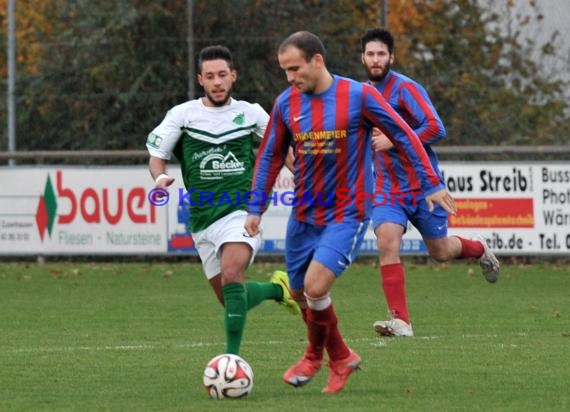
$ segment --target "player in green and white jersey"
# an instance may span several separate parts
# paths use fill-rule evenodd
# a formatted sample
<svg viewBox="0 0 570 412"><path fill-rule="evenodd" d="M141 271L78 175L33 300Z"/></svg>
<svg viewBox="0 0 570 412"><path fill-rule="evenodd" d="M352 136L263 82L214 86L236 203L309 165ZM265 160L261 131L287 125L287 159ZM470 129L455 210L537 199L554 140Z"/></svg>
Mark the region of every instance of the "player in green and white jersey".
<svg viewBox="0 0 570 412"><path fill-rule="evenodd" d="M273 299L283 304L293 313L299 315L300 309L289 293L288 277L286 273L278 271L273 274L270 282L259 282L245 281L245 271L252 262L261 242L261 236L250 237L244 229L246 214L245 194L250 190L255 158L253 148L255 139L263 137L269 117L260 105L233 99L231 95L233 85L237 78L230 51L224 46L209 46L200 51L198 65L198 80L205 93L203 97L175 106L166 115L162 122L149 134L146 145L150 155L149 169L157 188L166 188L175 182L166 172L166 164L173 153L179 161L191 211L190 229L206 275L218 299L225 307L225 324L228 353L238 354L245 324L247 311L264 300Z"/></svg>

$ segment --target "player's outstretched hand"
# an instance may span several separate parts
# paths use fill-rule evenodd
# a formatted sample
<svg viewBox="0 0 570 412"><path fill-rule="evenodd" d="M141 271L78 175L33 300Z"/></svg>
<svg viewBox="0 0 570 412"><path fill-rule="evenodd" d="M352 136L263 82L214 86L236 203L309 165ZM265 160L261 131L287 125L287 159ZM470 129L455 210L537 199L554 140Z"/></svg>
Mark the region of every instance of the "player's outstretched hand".
<svg viewBox="0 0 570 412"><path fill-rule="evenodd" d="M160 200L167 196L168 188L173 183L175 179L166 175L161 175L158 179L155 184L154 192L153 194L156 200Z"/></svg>
<svg viewBox="0 0 570 412"><path fill-rule="evenodd" d="M426 200L430 211L434 210L434 203L436 203L443 207L447 212L455 216L457 212L455 202L452 196L444 189L442 189L427 196L426 195Z"/></svg>
<svg viewBox="0 0 570 412"><path fill-rule="evenodd" d="M166 188L172 185L175 180L175 178L165 175L161 175L156 182L155 187L156 188Z"/></svg>
<svg viewBox="0 0 570 412"><path fill-rule="evenodd" d="M253 237L254 236L258 235L260 233L259 228L260 223L261 221L261 217L257 215L248 214L245 222L244 227L248 234Z"/></svg>

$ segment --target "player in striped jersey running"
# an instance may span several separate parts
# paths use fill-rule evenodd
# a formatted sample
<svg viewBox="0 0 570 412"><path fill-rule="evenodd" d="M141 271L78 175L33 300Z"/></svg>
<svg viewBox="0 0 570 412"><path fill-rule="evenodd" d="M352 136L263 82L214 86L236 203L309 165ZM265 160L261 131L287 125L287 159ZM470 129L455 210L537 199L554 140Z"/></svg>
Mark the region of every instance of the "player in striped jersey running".
<svg viewBox="0 0 570 412"><path fill-rule="evenodd" d="M278 51L278 60L291 86L279 95L272 110L270 120L256 160L252 188L255 193L269 193L282 166L289 148L293 147L295 158L294 168L295 202L288 224L286 240L286 262L293 295L301 306L308 333L308 346L301 360L289 368L283 376L285 382L297 387L306 384L320 370L325 349L329 358L329 375L323 393L334 393L342 390L350 374L360 366L360 357L346 345L339 330L330 292L333 283L351 263L357 255L369 222L371 207L370 195L373 187L371 140L372 126L378 127L401 148L402 155L408 157L413 164L428 202L439 203L451 213L455 213L454 202L430 164L429 159L419 139L376 90L372 86L329 73L325 63L325 49L319 38L309 31L295 32L282 42ZM267 202L261 201L248 207L246 229L250 235L256 235Z"/></svg>
<svg viewBox="0 0 570 412"><path fill-rule="evenodd" d="M378 129L374 129L373 144L376 179L374 192L383 194L373 206L372 223L377 237L382 285L391 319L373 322L375 331L383 336L414 336L408 309L405 288L405 277L404 266L400 259L400 245L409 220L416 227L422 236L432 259L442 262L458 258L478 258L486 280L492 283L497 281L500 269L498 261L489 249L484 239L467 239L457 236L447 236L448 212L437 204L431 212L421 190L420 182L412 173L413 167L406 158L402 158L392 142ZM382 29L369 29L361 39L362 59L369 80L416 133L422 142L432 165L442 183L443 177L439 169L437 156L431 146L445 137L445 129L424 87L413 80L391 69L394 59L394 39L389 31Z"/></svg>

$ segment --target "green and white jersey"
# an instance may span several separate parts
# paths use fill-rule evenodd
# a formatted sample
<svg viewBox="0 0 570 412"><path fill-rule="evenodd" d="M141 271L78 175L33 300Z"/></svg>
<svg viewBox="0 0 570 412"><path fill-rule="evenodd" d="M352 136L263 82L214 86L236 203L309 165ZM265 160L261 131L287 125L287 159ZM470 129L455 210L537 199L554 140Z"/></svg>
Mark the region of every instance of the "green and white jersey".
<svg viewBox="0 0 570 412"><path fill-rule="evenodd" d="M236 210L245 210L244 194L250 190L255 158L253 148L254 139L263 137L268 121L269 116L259 104L252 104L245 101L230 99L230 104L220 107L206 107L200 98L173 107L166 115L162 122L149 134L146 145L151 155L168 161L173 153L181 164L181 170L191 209L190 232L196 232L204 229L217 220Z"/></svg>

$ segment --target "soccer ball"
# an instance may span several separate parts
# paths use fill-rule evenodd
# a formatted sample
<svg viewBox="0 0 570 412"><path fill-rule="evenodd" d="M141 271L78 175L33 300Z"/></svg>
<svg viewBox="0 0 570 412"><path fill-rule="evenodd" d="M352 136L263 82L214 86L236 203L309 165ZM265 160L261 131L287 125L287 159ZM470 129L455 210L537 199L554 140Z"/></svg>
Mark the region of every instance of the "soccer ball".
<svg viewBox="0 0 570 412"><path fill-rule="evenodd" d="M212 399L219 399L230 398L235 399L245 397L250 393L253 387L253 381L254 375L251 367L244 359L237 355L233 354L222 354L215 357L209 361L204 371L203 381L206 391Z"/></svg>

